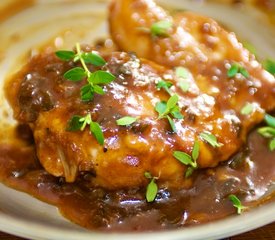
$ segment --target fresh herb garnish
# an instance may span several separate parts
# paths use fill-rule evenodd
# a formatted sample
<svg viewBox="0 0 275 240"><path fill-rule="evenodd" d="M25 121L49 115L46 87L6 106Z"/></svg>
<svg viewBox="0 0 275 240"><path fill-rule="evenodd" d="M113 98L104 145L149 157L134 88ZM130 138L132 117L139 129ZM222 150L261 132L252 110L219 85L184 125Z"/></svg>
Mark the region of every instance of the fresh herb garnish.
<svg viewBox="0 0 275 240"><path fill-rule="evenodd" d="M88 124L90 127L90 131L94 136L100 145L103 145L104 141L104 136L102 130L100 126L97 122L93 122L90 114L85 115L87 116L81 117L83 116L74 115L69 121L67 130L70 131L79 131L77 130L83 131L86 127Z"/></svg>
<svg viewBox="0 0 275 240"><path fill-rule="evenodd" d="M190 73L186 68L182 67L177 67L176 70L176 75L178 78L182 78L184 79L188 78L188 77Z"/></svg>
<svg viewBox="0 0 275 240"><path fill-rule="evenodd" d="M75 56L75 52L71 51L61 50L60 51L56 51L55 53L57 57L64 61L68 61L72 60Z"/></svg>
<svg viewBox="0 0 275 240"><path fill-rule="evenodd" d="M213 135L213 134L205 132L202 132L199 136L205 141L209 143L212 147L220 147L224 145L222 143L218 143L216 136Z"/></svg>
<svg viewBox="0 0 275 240"><path fill-rule="evenodd" d="M232 202L234 207L237 208L237 213L240 214L241 214L244 209L245 209L247 208L243 206L241 202L236 195L231 194L230 196L229 194L229 200Z"/></svg>
<svg viewBox="0 0 275 240"><path fill-rule="evenodd" d="M170 88L174 85L172 83L167 81L161 80L156 84L157 89L163 89L170 95L172 95L171 90L170 92Z"/></svg>
<svg viewBox="0 0 275 240"><path fill-rule="evenodd" d="M248 51L256 56L257 55L257 51L255 46L252 44L248 42L244 42L243 44L244 48L246 48Z"/></svg>
<svg viewBox="0 0 275 240"><path fill-rule="evenodd" d="M126 116L121 118L117 120L116 121L117 125L122 126L127 126L132 124L137 121L139 117L136 117Z"/></svg>
<svg viewBox="0 0 275 240"><path fill-rule="evenodd" d="M158 187L155 181L157 178L152 176L150 172L145 172L144 175L147 179L150 179L150 181L148 185L147 184L146 193L146 198L147 202L153 202L155 199L157 195L158 189Z"/></svg>
<svg viewBox="0 0 275 240"><path fill-rule="evenodd" d="M177 67L176 70L176 76L180 79L179 81L179 85L183 92L187 92L188 91L190 87L190 83L187 81L185 80L189 78L190 73L186 68L182 67Z"/></svg>
<svg viewBox="0 0 275 240"><path fill-rule="evenodd" d="M107 84L111 82L115 79L115 76L110 73L106 71L100 70L93 72L90 71L87 64L91 64L97 67L101 67L105 65L106 61L99 55L95 52L91 52L87 53L81 51L80 45L78 42L76 45L76 53L72 51L66 51L62 50L55 53L57 57L64 61L68 61L72 60L76 62L80 61L82 67L76 67L67 71L64 75L64 78L71 81L81 81L86 77L88 84L84 85L81 89L81 97L82 101L91 101L93 98L95 93L103 95L105 90L99 85Z"/></svg>
<svg viewBox="0 0 275 240"><path fill-rule="evenodd" d="M178 103L179 98L178 95L175 94L169 98L167 102L163 101L156 104L155 109L159 114L159 115L158 119L165 118L167 118L171 127L174 133L175 131L176 133L176 127L172 117L178 119L183 119L183 117L181 113L179 108Z"/></svg>
<svg viewBox="0 0 275 240"><path fill-rule="evenodd" d="M267 123L268 126L275 128L275 117L272 116L268 114L265 114L265 118L264 118L266 123Z"/></svg>
<svg viewBox="0 0 275 240"><path fill-rule="evenodd" d="M258 131L258 133L262 135L263 137L268 138L270 139L269 143L269 147L270 151L274 151L275 149L275 117L272 116L268 114L265 114L265 121L267 124L267 126L259 128Z"/></svg>
<svg viewBox="0 0 275 240"><path fill-rule="evenodd" d="M269 72L272 74L275 74L275 60L271 59L266 59L263 63L264 68Z"/></svg>
<svg viewBox="0 0 275 240"><path fill-rule="evenodd" d="M165 37L169 36L169 31L172 27L173 23L171 21L167 20L161 20L163 21L156 22L151 25L150 31L153 37L154 36L161 37Z"/></svg>
<svg viewBox="0 0 275 240"><path fill-rule="evenodd" d="M241 110L241 114L244 115L248 115L252 113L254 109L254 108L253 104L249 103L246 103L242 109Z"/></svg>
<svg viewBox="0 0 275 240"><path fill-rule="evenodd" d="M270 151L274 151L275 149L275 138L271 140L269 144L269 147Z"/></svg>
<svg viewBox="0 0 275 240"><path fill-rule="evenodd" d="M66 80L75 81L81 81L86 75L86 73L84 69L80 67L76 67L74 68L69 70L64 74L64 78L68 79Z"/></svg>
<svg viewBox="0 0 275 240"><path fill-rule="evenodd" d="M250 78L248 77L250 76L247 70L238 63L233 63L229 69L228 68L227 75L230 79L231 78L235 77L237 73L239 73L246 78Z"/></svg>
<svg viewBox="0 0 275 240"><path fill-rule="evenodd" d="M268 138L270 138L275 137L275 128L268 126L264 127L262 127L258 129L258 133L260 133L263 137Z"/></svg>
<svg viewBox="0 0 275 240"><path fill-rule="evenodd" d="M196 141L195 140L191 155L188 154L184 152L180 151L175 151L173 152L173 156L182 163L187 166L189 166L186 171L185 176L187 178L192 175L193 171L198 167L197 162L196 162L199 156L199 150L200 152L199 143L200 142Z"/></svg>

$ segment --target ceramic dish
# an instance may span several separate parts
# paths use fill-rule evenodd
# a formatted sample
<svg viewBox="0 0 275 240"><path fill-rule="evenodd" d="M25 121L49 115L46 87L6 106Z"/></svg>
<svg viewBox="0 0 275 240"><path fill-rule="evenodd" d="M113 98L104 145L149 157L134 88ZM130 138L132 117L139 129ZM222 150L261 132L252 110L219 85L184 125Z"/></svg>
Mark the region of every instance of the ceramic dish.
<svg viewBox="0 0 275 240"><path fill-rule="evenodd" d="M27 1L22 5L21 1L1 0L0 11L5 13L0 20L1 43L0 50L0 115L1 127L0 142L9 142L8 128L16 123L12 119L12 113L6 101L2 90L5 79L13 72L19 69L25 62L28 56L37 52L42 47L46 45L56 47L71 48L76 41L83 43L92 43L96 40L107 36L107 1L85 0L78 1L68 0L47 0ZM171 240L190 239L194 240L203 239L219 239L234 235L257 228L274 221L275 203L270 203L256 208L240 216L234 216L221 220L199 226L164 232L125 234L109 234L89 231L69 222L61 216L56 208L35 199L28 195L0 185L0 230L12 234L31 239L51 240L66 239L92 240L133 239L142 239ZM174 0L169 2L169 7L180 9L189 9L210 16L219 21L238 35L241 40L248 41L257 47L259 58L274 57L275 47L274 43L275 33L274 25L270 25L270 19L265 14L248 4L238 8L223 4L219 1L210 1L206 5L199 1L190 1ZM167 1L158 1L162 3L167 6Z"/></svg>

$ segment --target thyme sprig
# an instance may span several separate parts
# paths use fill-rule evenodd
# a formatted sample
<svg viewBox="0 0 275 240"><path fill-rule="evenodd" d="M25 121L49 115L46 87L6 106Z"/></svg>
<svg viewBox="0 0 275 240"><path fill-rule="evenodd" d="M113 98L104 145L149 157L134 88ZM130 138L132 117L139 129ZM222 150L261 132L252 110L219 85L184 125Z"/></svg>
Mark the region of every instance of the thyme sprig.
<svg viewBox="0 0 275 240"><path fill-rule="evenodd" d="M275 149L275 117L272 116L268 114L265 114L265 121L267 125L267 126L262 127L258 129L258 133L262 135L264 137L270 139L269 142L269 147L270 151L274 151Z"/></svg>
<svg viewBox="0 0 275 240"><path fill-rule="evenodd" d="M76 53L72 51L66 51L62 50L55 53L57 57L64 61L68 61L72 60L75 62L80 62L82 67L76 67L71 69L64 73L64 78L70 81L76 82L81 81L86 78L88 83L81 88L81 97L82 101L89 101L93 100L95 93L102 95L105 93L102 87L102 85L112 82L116 77L109 72L101 70L98 70L94 72L90 71L87 64L91 64L97 67L102 67L107 63L100 55L93 51L88 53L81 51L80 43L76 43Z"/></svg>
<svg viewBox="0 0 275 240"><path fill-rule="evenodd" d="M157 195L158 191L158 186L155 181L157 178L158 177L153 177L151 173L149 172L145 172L144 175L147 179L150 179L150 181L146 188L146 198L147 202L153 202L155 199Z"/></svg>
<svg viewBox="0 0 275 240"><path fill-rule="evenodd" d="M83 131L89 124L90 130L90 131L94 136L99 144L102 145L103 145L104 141L104 137L102 129L100 125L96 122L92 121L92 119L90 113L83 117L83 116L74 115L69 121L67 130L70 131L79 131L77 130Z"/></svg>
<svg viewBox="0 0 275 240"><path fill-rule="evenodd" d="M197 160L199 156L200 149L199 142L196 140L194 143L192 151L190 155L184 152L180 151L174 151L173 154L174 157L183 164L187 166L189 166L188 167L185 173L185 177L187 178L191 176L194 170L198 168Z"/></svg>
<svg viewBox="0 0 275 240"><path fill-rule="evenodd" d="M175 94L169 98L167 102L163 101L157 103L155 107L156 113L157 111L159 115L158 119L167 118L169 123L171 127L173 132L177 132L177 130L175 124L175 123L172 118L179 119L183 119L183 115L181 114L180 109L178 105L178 102L179 98L177 94Z"/></svg>
<svg viewBox="0 0 275 240"><path fill-rule="evenodd" d="M229 199L232 203L235 208L237 209L237 213L239 214L243 213L241 212L247 208L248 207L243 206L241 202L237 196L233 194L231 194L230 196L229 194Z"/></svg>

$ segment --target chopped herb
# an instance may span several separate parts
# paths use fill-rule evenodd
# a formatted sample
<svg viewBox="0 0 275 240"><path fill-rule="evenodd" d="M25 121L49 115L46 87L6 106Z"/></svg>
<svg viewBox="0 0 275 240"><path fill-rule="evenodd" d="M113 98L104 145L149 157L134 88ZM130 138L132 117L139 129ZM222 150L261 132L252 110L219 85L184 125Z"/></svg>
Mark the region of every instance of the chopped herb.
<svg viewBox="0 0 275 240"><path fill-rule="evenodd" d="M91 121L90 126L90 130L92 134L93 132L93 134L100 145L103 145L104 143L104 136L101 128L99 124L96 122Z"/></svg>
<svg viewBox="0 0 275 240"><path fill-rule="evenodd" d="M186 68L182 67L177 67L176 70L176 76L179 78L187 79L190 73Z"/></svg>
<svg viewBox="0 0 275 240"><path fill-rule="evenodd" d="M191 176L194 170L198 167L197 162L196 162L199 156L199 142L195 140L191 155L188 154L184 152L180 151L175 151L173 152L173 156L182 163L187 166L189 166L186 171L185 173L185 177L187 178Z"/></svg>
<svg viewBox="0 0 275 240"><path fill-rule="evenodd" d="M195 169L192 167L188 167L185 173L185 178L189 178L193 173Z"/></svg>
<svg viewBox="0 0 275 240"><path fill-rule="evenodd" d="M239 73L245 77L245 78L249 78L249 76L250 76L248 72L244 67L240 67L239 69Z"/></svg>
<svg viewBox="0 0 275 240"><path fill-rule="evenodd" d="M191 165L192 167L196 167L196 163L192 160L192 157L188 154L184 152L180 151L174 151L173 154L174 157L178 160L185 165Z"/></svg>
<svg viewBox="0 0 275 240"><path fill-rule="evenodd" d="M269 144L269 147L270 151L274 151L275 149L275 138L271 140Z"/></svg>
<svg viewBox="0 0 275 240"><path fill-rule="evenodd" d="M253 112L254 108L253 104L249 103L244 104L246 105L241 109L241 114L244 115L249 115Z"/></svg>
<svg viewBox="0 0 275 240"><path fill-rule="evenodd" d="M97 122L93 122L90 114L87 114L87 115L83 117L75 115L69 120L67 130L70 131L76 131L80 130L82 131L87 127L85 126L90 125L90 131L94 136L100 145L103 145L104 143L104 136L102 130L100 126Z"/></svg>
<svg viewBox="0 0 275 240"><path fill-rule="evenodd" d="M125 126L130 125L138 120L138 117L134 117L126 116L121 118L117 120L116 121L117 125L121 126Z"/></svg>
<svg viewBox="0 0 275 240"><path fill-rule="evenodd" d="M169 115L167 115L167 118L169 123L171 127L173 132L177 132L176 126L175 123Z"/></svg>
<svg viewBox="0 0 275 240"><path fill-rule="evenodd" d="M158 102L155 107L155 110L159 113L159 117L160 119L162 115L163 117L166 110L167 106L166 102L162 101L163 102Z"/></svg>
<svg viewBox="0 0 275 240"><path fill-rule="evenodd" d="M170 112L175 108L177 104L179 99L178 95L175 94L169 98L167 102L167 106L166 113Z"/></svg>
<svg viewBox="0 0 275 240"><path fill-rule="evenodd" d="M207 142L212 146L215 147L220 147L224 145L222 143L218 143L216 136L215 136L212 134L205 132L204 132L200 134L200 137Z"/></svg>
<svg viewBox="0 0 275 240"><path fill-rule="evenodd" d="M268 114L265 114L265 120L268 126L275 128L275 117L272 116Z"/></svg>
<svg viewBox="0 0 275 240"><path fill-rule="evenodd" d="M255 46L252 44L248 42L244 42L243 45L248 51L256 56L257 55L257 51Z"/></svg>
<svg viewBox="0 0 275 240"><path fill-rule="evenodd" d="M155 199L157 195L158 189L158 187L155 181L156 177L153 177L150 172L145 172L144 175L147 179L150 179L150 181L146 188L146 198L147 202L153 202Z"/></svg>
<svg viewBox="0 0 275 240"><path fill-rule="evenodd" d="M89 114L87 114L87 115L83 117L80 119L79 120L80 123L82 123L82 125L80 129L82 131L85 129L86 125L90 125L92 121L91 119L91 115Z"/></svg>
<svg viewBox="0 0 275 240"><path fill-rule="evenodd" d="M75 52L71 51L61 50L60 51L56 51L55 53L57 57L64 61L68 61L72 60L75 56Z"/></svg>
<svg viewBox="0 0 275 240"><path fill-rule="evenodd" d="M146 172L145 171L144 176L148 179L154 178L153 177L150 172Z"/></svg>
<svg viewBox="0 0 275 240"><path fill-rule="evenodd" d="M182 91L184 92L188 92L190 87L190 83L186 81L181 80L179 83L179 85Z"/></svg>
<svg viewBox="0 0 275 240"><path fill-rule="evenodd" d="M234 207L237 208L237 213L240 214L241 214L244 209L245 209L247 208L243 206L241 202L237 197L236 195L231 194L230 196L229 194L229 199L233 204Z"/></svg>
<svg viewBox="0 0 275 240"><path fill-rule="evenodd" d="M91 73L88 79L88 81L92 86L97 85L103 84L107 84L111 82L115 79L115 75L114 77L111 73L105 71L99 70L98 71Z"/></svg>
<svg viewBox="0 0 275 240"><path fill-rule="evenodd" d="M153 178L147 186L146 191L146 196L147 202L153 202L155 199L158 191L158 187L156 183L155 184L155 179Z"/></svg>
<svg viewBox="0 0 275 240"><path fill-rule="evenodd" d="M85 63L92 64L95 66L100 67L105 65L106 63L106 62L100 55L95 52L91 52L89 53L84 53L83 52L82 57Z"/></svg>
<svg viewBox="0 0 275 240"><path fill-rule="evenodd" d="M273 59L266 59L263 63L264 68L269 72L272 74L275 74L275 60Z"/></svg>
<svg viewBox="0 0 275 240"><path fill-rule="evenodd" d="M150 31L153 36L162 37L166 37L170 35L168 33L169 31L172 27L172 25L173 25L171 21L165 20L161 20L163 21L156 22L152 24Z"/></svg>
<svg viewBox="0 0 275 240"><path fill-rule="evenodd" d="M163 88L168 94L172 95L170 89L173 85L172 83L167 81L162 80L158 82L156 86L158 90L159 89Z"/></svg>
<svg viewBox="0 0 275 240"><path fill-rule="evenodd" d="M80 119L83 117L75 115L69 120L68 124L67 131L76 131L80 130L83 124L80 121Z"/></svg>
<svg viewBox="0 0 275 240"><path fill-rule="evenodd" d="M229 69L228 68L227 75L230 79L231 78L235 77L237 73L239 73L245 77L245 78L249 78L250 75L249 74L247 70L238 63L233 63Z"/></svg>
<svg viewBox="0 0 275 240"><path fill-rule="evenodd" d="M227 72L227 76L230 78L235 77L239 70L239 65L235 63L236 64L232 64L230 68L229 68Z"/></svg>
<svg viewBox="0 0 275 240"><path fill-rule="evenodd" d="M158 102L155 107L155 109L158 113L159 115L159 119L163 118L167 118L171 127L174 133L175 131L176 133L176 127L174 122L171 117L178 119L183 119L183 117L181 113L180 112L179 106L177 105L179 100L178 95L175 94L169 98L167 102L161 101L163 102Z"/></svg>
<svg viewBox="0 0 275 240"><path fill-rule="evenodd" d="M97 67L101 67L105 65L106 61L98 54L94 51L89 53L82 52L79 43L76 44L76 54L72 51L64 51L64 50L56 52L56 56L65 61L73 60L75 62L80 61L82 66L83 67L76 67L67 71L64 75L64 78L71 81L80 81L86 78L88 83L81 88L81 97L82 101L91 101L93 98L95 93L102 95L104 94L104 90L100 85L111 83L116 77L107 71L99 70L91 73L87 65L87 64L91 64Z"/></svg>
<svg viewBox="0 0 275 240"><path fill-rule="evenodd" d="M262 135L263 137L268 138L270 139L269 143L269 147L270 151L274 151L275 149L275 117L272 116L268 114L265 114L265 121L267 124L267 126L262 127L258 129L258 133Z"/></svg>
<svg viewBox="0 0 275 240"><path fill-rule="evenodd" d="M94 95L94 89L91 88L90 84L86 84L88 85L84 85L81 89L81 97L82 101L86 102L87 101L91 101L89 100L93 99Z"/></svg>
<svg viewBox="0 0 275 240"><path fill-rule="evenodd" d="M179 84L179 85L183 92L187 92L188 91L190 87L190 83L187 81L185 80L189 78L190 73L186 68L182 67L177 67L176 70L176 75L179 79L180 77Z"/></svg>
<svg viewBox="0 0 275 240"><path fill-rule="evenodd" d="M84 69L80 67L76 67L74 68L69 70L64 74L64 78L68 79L66 80L75 81L79 81L83 80L84 77L86 77L86 74Z"/></svg>
<svg viewBox="0 0 275 240"><path fill-rule="evenodd" d="M192 159L196 162L199 156L200 146L198 141L195 141L194 144L192 151Z"/></svg>
<svg viewBox="0 0 275 240"><path fill-rule="evenodd" d="M264 137L268 138L275 137L275 128L267 126L266 127L262 127L258 129L258 133L259 133Z"/></svg>

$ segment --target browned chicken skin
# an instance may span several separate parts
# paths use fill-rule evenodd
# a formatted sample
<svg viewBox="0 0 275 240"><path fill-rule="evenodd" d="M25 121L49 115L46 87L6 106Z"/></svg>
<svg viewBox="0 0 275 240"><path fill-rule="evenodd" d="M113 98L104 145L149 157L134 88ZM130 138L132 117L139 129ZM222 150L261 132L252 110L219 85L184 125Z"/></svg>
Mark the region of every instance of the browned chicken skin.
<svg viewBox="0 0 275 240"><path fill-rule="evenodd" d="M158 178L158 182L164 186L180 188L188 186L189 182L184 175L187 167L173 157L173 151L183 151L190 155L195 141L199 141L200 151L198 162L199 168L215 167L220 161L226 160L240 149L249 130L263 119L264 110L270 111L275 108L275 78L264 71L254 59L237 41L233 34L229 34L211 19L189 13L185 13L173 19L174 25L170 37L166 38L152 37L149 33L140 32L139 27L149 27L153 23L162 19L172 19L151 1L117 0L112 2L110 20L113 37L120 48L126 51L135 51L138 56L148 58L166 66L164 67L147 60L122 52L103 55L108 64L103 68L116 76L115 81L105 87L105 95L96 95L93 101L86 103L81 102L79 95L80 89L86 82L75 83L65 80L63 74L76 64L72 62L61 62L53 54L43 54L33 58L26 68L16 75L9 85L12 90L8 97L15 112L15 119L30 124L34 133L38 158L47 171L56 176L64 176L68 182L74 181L81 170L93 173L92 184L114 189L144 186L149 182L143 175L147 171ZM166 91L157 89L156 84L161 80L172 82L171 93L179 95L179 106L184 119L174 119L177 131L173 133L167 119L159 119L154 107L158 101L167 101L170 96ZM91 113L93 120L98 122L103 130L105 141L103 146L99 145L88 129L76 132L67 131L67 124L73 115L85 115ZM249 71L250 76L247 78L239 74L232 79L227 76L228 67L234 62L238 62ZM187 80L190 86L186 93L180 87L181 80L175 73L174 66L184 66L190 72ZM203 132L208 132L216 136L218 141L223 145L215 149L199 136ZM115 121L124 116L140 117L132 126L118 126ZM247 102L254 106L252 112L246 115L240 112ZM185 39L181 46L181 39Z"/></svg>

